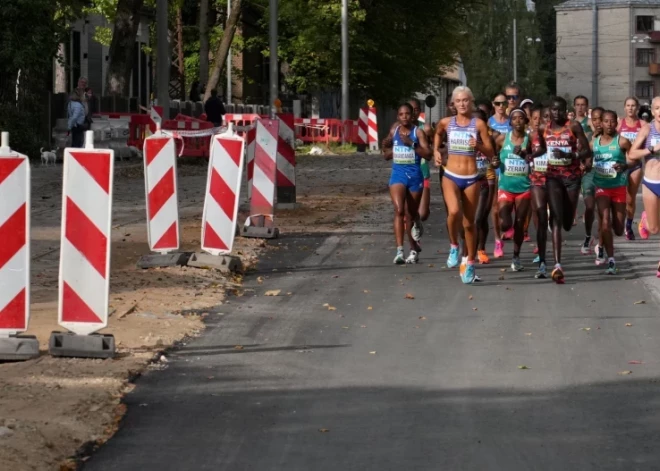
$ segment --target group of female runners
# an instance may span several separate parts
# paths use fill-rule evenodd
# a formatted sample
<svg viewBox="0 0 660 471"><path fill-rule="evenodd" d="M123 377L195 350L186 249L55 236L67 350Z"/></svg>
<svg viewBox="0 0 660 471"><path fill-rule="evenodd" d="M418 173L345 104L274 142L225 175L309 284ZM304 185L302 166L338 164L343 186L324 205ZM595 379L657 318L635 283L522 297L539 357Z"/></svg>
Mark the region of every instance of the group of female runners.
<svg viewBox="0 0 660 471"><path fill-rule="evenodd" d="M653 119L649 125L637 118L638 102L633 98L626 99L624 119L619 119L615 111L594 108L587 116L588 100L581 96L575 98L576 120L569 120L567 102L561 97L552 98L547 107L534 106L530 99L521 102L520 87L512 84L490 102L475 107L473 94L468 87L457 87L447 101L449 116L438 122L434 131L418 122L421 105L416 99L399 107L397 120L383 144L385 158L393 160L390 190L395 210L394 227L397 249L395 264L417 263L421 249L422 223L429 215L430 191L429 162L432 158L439 169L450 243L447 267L459 267L462 283L478 281L474 265L490 263L485 246L489 228L488 216L492 212L495 234L495 258L503 256L505 234L513 239L512 271L524 270L519 254L531 219L536 227L537 278L546 278L546 229L552 233L554 264L550 277L558 284L565 282L562 264L562 229L569 232L574 224L580 190L585 200L585 241L581 248L582 253L590 253L595 244L596 264L607 263L607 274L617 273L613 244L613 234L634 239L632 228L636 194L642 181L644 209L638 228L641 238L660 232L660 97L653 100L651 107ZM596 211L598 215L598 242L590 235ZM403 243L406 231L410 242L410 254L405 258Z"/></svg>

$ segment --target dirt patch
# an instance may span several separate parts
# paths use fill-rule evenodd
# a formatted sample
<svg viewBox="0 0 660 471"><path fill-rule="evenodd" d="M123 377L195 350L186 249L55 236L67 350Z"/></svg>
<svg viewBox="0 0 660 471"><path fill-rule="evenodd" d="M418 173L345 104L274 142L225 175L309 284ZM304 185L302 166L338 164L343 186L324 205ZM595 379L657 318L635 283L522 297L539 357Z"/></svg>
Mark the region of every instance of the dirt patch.
<svg viewBox="0 0 660 471"><path fill-rule="evenodd" d="M225 276L215 271L184 267L143 270L136 268L138 257L148 253L145 219L143 171L138 163L121 163L116 167L113 220L110 310L109 325L102 333L112 333L116 338L118 354L114 360L58 359L46 355L48 338L53 330L62 330L57 324L57 298L61 204L61 167L33 168L31 318L28 333L38 337L43 353L40 358L29 362L0 364L0 469L23 470L42 470L75 467L75 460L66 461L86 444L101 444L114 433L124 412L121 398L131 387L130 380L141 373L153 359L170 346L200 333L204 326L203 320L223 303L228 290L240 291L241 275ZM387 167L378 157L360 156L300 157L297 175L298 209L276 212L276 223L283 234L294 232L329 232L345 230L348 225L363 223L364 213L375 206L388 206ZM180 165L178 169L182 251L200 250L201 216L206 176L206 165ZM233 252L239 256L247 269L254 265L267 244L260 240L237 238ZM165 360L152 363L152 368L166 368ZM248 215L243 204L241 221Z"/></svg>

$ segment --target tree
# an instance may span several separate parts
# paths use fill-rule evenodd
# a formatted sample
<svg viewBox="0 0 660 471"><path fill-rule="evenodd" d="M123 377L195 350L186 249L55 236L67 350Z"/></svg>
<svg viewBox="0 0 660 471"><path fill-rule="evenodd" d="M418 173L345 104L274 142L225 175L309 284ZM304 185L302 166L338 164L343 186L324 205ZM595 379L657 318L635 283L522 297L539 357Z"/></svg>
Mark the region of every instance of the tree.
<svg viewBox="0 0 660 471"><path fill-rule="evenodd" d="M113 33L109 51L109 60L106 79L106 93L110 95L127 96L129 92L130 80L134 58L136 37L140 21L140 13L145 0L118 0L114 23Z"/></svg>
<svg viewBox="0 0 660 471"><path fill-rule="evenodd" d="M209 41L209 0L200 0L199 23L199 42L200 46L199 51L199 79L200 83L204 84L208 81L209 67L209 54L210 50Z"/></svg>
<svg viewBox="0 0 660 471"><path fill-rule="evenodd" d="M229 49L233 40L241 14L242 4L242 0L234 0L232 7L231 13L228 18L226 28L223 34L221 42L219 44L214 57L215 59L212 72L205 89L205 94L203 98L204 103L211 97L211 91L217 87L220 77L221 72L225 65Z"/></svg>

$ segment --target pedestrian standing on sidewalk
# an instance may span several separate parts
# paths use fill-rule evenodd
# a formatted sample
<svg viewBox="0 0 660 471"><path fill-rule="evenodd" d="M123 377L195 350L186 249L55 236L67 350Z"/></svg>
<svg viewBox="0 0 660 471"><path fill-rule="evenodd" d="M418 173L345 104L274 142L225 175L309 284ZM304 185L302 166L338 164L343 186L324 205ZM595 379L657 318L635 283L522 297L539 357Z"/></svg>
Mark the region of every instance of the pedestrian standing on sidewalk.
<svg viewBox="0 0 660 471"><path fill-rule="evenodd" d="M78 148L82 148L84 144L85 122L85 109L81 101L81 99L77 91L71 93L67 111L68 127L71 137L71 147Z"/></svg>
<svg viewBox="0 0 660 471"><path fill-rule="evenodd" d="M212 122L214 127L218 127L222 126L223 122L223 117L226 113L224 105L221 99L217 95L217 90L213 89L211 92L211 96L204 105L204 109L207 117L207 121Z"/></svg>

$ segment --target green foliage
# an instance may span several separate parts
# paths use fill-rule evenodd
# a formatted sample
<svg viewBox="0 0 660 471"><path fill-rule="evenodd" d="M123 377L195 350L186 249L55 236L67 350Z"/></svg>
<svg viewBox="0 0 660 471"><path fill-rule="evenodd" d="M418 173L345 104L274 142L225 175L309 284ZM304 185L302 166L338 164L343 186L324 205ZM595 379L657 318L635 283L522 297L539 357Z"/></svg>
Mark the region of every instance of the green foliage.
<svg viewBox="0 0 660 471"><path fill-rule="evenodd" d="M525 0L489 0L470 15L470 24L461 53L469 85L478 99L492 99L496 93L502 92L506 84L513 80L513 18L517 18L518 65L518 83L522 86L525 96L543 100L549 93L547 84L548 76L547 70L544 66L542 46L543 42L537 42L536 38L540 37L538 21L534 12L527 12Z"/></svg>
<svg viewBox="0 0 660 471"><path fill-rule="evenodd" d="M454 65L465 22L466 13L474 0L445 0L441 1L411 0L404 2L392 0L349 0L349 54L351 90L385 104L393 104L417 91L428 89L430 81L438 77L447 69ZM305 93L321 90L339 88L341 80L341 0L281 0L279 10L279 59L285 65L285 83L293 93ZM268 56L267 15L260 22L264 34L249 41L247 47L258 47L264 55ZM267 2L259 0L267 13Z"/></svg>

